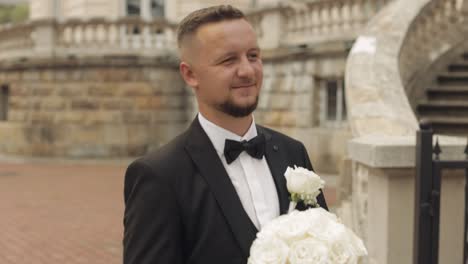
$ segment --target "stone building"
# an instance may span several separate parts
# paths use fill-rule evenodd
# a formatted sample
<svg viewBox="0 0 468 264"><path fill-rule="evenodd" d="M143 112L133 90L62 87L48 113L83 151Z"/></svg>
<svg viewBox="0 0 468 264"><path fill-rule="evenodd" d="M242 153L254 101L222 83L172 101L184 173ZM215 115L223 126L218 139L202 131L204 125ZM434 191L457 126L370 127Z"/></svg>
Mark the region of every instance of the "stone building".
<svg viewBox="0 0 468 264"><path fill-rule="evenodd" d="M7 154L70 157L109 157L136 156L162 144L183 129L194 116L194 100L190 89L186 89L177 71L174 34L176 22L193 9L214 4L220 1L103 0L83 1L72 0L30 0L30 22L0 29L3 37L0 41L0 84L2 88L2 105L4 121L1 125L0 135L10 140L0 142L0 151ZM305 142L316 169L323 173L337 173L346 150L346 142L350 135L347 127L344 94L344 73L346 56L354 40L370 18L389 1L382 0L330 1L310 1L244 0L222 2L234 4L245 10L257 30L264 55L265 75L264 88L256 118L260 123L283 131Z"/></svg>

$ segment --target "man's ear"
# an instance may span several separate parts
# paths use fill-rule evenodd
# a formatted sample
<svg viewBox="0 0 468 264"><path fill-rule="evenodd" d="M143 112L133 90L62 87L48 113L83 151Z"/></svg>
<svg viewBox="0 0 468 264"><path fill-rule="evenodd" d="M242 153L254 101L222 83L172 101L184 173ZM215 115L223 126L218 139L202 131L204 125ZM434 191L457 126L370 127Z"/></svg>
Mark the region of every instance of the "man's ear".
<svg viewBox="0 0 468 264"><path fill-rule="evenodd" d="M186 62L182 61L179 65L179 70L181 74L187 85L195 89L197 89L198 85L198 81L196 78L191 66Z"/></svg>

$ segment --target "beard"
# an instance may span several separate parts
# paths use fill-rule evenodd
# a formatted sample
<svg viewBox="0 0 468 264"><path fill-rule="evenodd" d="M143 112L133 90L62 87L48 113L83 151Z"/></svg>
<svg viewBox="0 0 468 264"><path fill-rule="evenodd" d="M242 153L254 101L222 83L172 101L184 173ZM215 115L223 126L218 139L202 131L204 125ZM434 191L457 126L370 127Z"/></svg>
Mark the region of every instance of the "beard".
<svg viewBox="0 0 468 264"><path fill-rule="evenodd" d="M240 106L235 104L230 100L226 100L225 102L220 104L217 108L224 113L230 115L230 116L239 118L240 117L245 117L251 114L256 108L258 104L259 96L257 95L254 102L252 104L244 106Z"/></svg>

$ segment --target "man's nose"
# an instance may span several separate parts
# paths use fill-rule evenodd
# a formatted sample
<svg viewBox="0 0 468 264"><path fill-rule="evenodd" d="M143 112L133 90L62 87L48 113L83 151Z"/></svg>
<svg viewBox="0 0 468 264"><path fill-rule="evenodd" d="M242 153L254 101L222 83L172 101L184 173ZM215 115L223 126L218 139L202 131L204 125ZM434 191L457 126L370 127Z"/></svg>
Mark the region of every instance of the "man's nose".
<svg viewBox="0 0 468 264"><path fill-rule="evenodd" d="M253 77L254 73L254 68L252 64L248 59L249 58L242 58L240 62L238 68L237 73L240 78L249 78Z"/></svg>

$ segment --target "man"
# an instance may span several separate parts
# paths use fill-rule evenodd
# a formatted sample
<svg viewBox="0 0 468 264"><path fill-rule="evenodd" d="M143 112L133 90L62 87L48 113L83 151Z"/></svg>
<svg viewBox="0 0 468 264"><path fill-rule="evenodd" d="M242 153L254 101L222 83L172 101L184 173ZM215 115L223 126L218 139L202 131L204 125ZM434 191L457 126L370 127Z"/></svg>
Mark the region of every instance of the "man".
<svg viewBox="0 0 468 264"><path fill-rule="evenodd" d="M252 27L245 19L241 11L230 6L217 6L193 12L180 23L178 31L178 46L181 59L180 72L186 83L193 88L198 102L199 113L188 130L160 149L134 162L128 167L125 178L124 263L193 264L238 264L247 262L250 247L259 229L269 221L281 214L287 213L289 202L284 173L287 167L295 165L312 169L307 153L302 143L269 129L255 125L252 113L256 107L262 83L262 63L255 33ZM318 198L319 204L327 208L322 193Z"/></svg>

